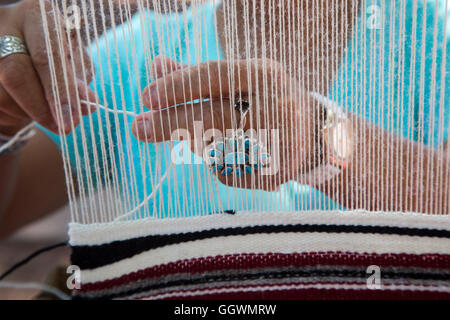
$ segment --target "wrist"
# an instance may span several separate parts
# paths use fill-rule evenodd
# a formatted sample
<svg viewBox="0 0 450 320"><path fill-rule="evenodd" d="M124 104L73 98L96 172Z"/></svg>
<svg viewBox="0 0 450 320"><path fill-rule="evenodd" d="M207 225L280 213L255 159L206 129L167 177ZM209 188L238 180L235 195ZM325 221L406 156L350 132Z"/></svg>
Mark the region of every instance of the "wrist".
<svg viewBox="0 0 450 320"><path fill-rule="evenodd" d="M329 181L342 172L348 165L352 157L355 142L353 132L351 121L341 107L336 103L321 95L314 93L310 93L311 119L310 123L313 123L311 130L312 139L310 152L309 171L303 171L301 179L304 183L317 187Z"/></svg>
<svg viewBox="0 0 450 320"><path fill-rule="evenodd" d="M323 161L326 151L324 146L322 130L326 119L326 109L319 103L308 93L305 99L308 111L305 114L303 123L307 123L307 131L308 133L304 140L304 148L302 148L305 152L303 164L301 163L300 173L304 174L309 172L320 165Z"/></svg>

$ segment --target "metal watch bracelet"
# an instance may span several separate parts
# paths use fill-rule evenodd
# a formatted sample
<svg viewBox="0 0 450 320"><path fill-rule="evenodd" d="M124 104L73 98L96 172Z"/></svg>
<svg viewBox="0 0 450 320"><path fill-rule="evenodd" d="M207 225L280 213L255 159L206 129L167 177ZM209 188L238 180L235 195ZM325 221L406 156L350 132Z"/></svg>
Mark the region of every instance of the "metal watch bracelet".
<svg viewBox="0 0 450 320"><path fill-rule="evenodd" d="M341 124L347 122L348 118L342 108L333 101L317 93L310 92L310 95L319 107L317 115L320 120L315 132L316 148L314 156L316 160L313 164L309 171L299 177L299 182L314 186L318 186L330 180L340 173L346 167L346 162L338 161L335 158L342 160L348 160L349 154L341 155L335 145L330 145L330 140L328 136L330 130L334 132L342 127ZM351 137L347 137L341 136L345 139L331 139L335 143L343 140L349 145L352 150L352 144Z"/></svg>

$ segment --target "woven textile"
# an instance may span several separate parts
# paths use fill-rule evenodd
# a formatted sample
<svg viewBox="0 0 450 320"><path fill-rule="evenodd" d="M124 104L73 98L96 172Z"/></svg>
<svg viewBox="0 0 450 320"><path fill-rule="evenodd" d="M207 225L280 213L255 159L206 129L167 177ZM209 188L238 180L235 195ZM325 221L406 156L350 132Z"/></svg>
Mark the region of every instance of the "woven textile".
<svg viewBox="0 0 450 320"><path fill-rule="evenodd" d="M234 215L220 214L201 217L162 220L150 219L137 221L90 225L70 224L70 233L73 264L81 267L81 289L74 291L74 298L95 299L252 299L305 299L330 298L334 299L413 298L450 298L450 221L447 217L410 214L313 212L303 213L256 213L242 212ZM372 276L370 265L379 270L381 286L374 288L368 279Z"/></svg>

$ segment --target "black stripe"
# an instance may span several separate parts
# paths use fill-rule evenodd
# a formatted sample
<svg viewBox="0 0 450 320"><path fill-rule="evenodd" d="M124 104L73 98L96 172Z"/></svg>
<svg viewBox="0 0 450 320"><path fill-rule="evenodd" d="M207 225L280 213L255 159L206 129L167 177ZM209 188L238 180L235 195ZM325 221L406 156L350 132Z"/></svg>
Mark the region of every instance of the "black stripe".
<svg viewBox="0 0 450 320"><path fill-rule="evenodd" d="M407 236L414 236L444 238L450 238L450 231L445 230L407 228L379 226L332 225L272 225L216 229L177 234L163 235L155 235L119 241L115 241L107 244L92 246L72 246L72 264L79 266L82 269L90 269L99 267L110 264L146 251L169 245L224 236L231 236L255 234L290 233L316 232L325 233L351 233L374 234L389 234Z"/></svg>
<svg viewBox="0 0 450 320"><path fill-rule="evenodd" d="M367 279L367 274L365 269L359 270L300 270L280 271L253 273L247 273L244 271L238 274L220 275L202 275L197 278L193 278L188 273L187 278L169 281L165 281L162 278L160 283L149 285L143 285L139 287L99 297L96 299L110 299L130 296L139 293L165 288L203 284L214 282L239 281L255 280L260 279L291 279L295 282L295 278L316 278L314 282L321 282L320 278L335 277L341 278L345 281L345 278L356 278ZM406 284L410 280L425 280L446 281L450 280L450 274L434 273L422 273L400 272L382 272L382 278L384 281L391 280L404 279ZM84 293L80 292L76 294L82 298ZM120 290L119 286L115 289ZM86 293L86 297L90 293Z"/></svg>

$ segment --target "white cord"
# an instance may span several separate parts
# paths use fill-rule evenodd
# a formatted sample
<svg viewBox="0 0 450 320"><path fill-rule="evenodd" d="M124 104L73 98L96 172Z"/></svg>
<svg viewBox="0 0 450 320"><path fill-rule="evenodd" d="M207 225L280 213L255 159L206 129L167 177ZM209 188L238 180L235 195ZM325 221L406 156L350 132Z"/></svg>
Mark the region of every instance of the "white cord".
<svg viewBox="0 0 450 320"><path fill-rule="evenodd" d="M62 300L71 300L71 298L60 290L56 288L44 284L33 282L26 282L6 281L0 281L0 288L21 289L35 290L39 290L52 294Z"/></svg>
<svg viewBox="0 0 450 320"><path fill-rule="evenodd" d="M114 221L120 221L131 216L142 208L149 200L153 198L161 187L162 183L165 181L174 165L172 161L164 174L158 183L152 191L150 195L149 195L136 207L130 211L114 219ZM137 116L137 114L133 112L120 110L111 110L111 109L96 103L91 102L84 100L80 100L80 102L106 111L108 112L117 113L123 114L131 116Z"/></svg>
<svg viewBox="0 0 450 320"><path fill-rule="evenodd" d="M109 108L99 104L92 102L84 100L80 100L80 102L87 105L97 107L95 108L101 109L107 112L112 113L123 114L136 117L138 114L135 113L130 111L118 110L113 110Z"/></svg>
<svg viewBox="0 0 450 320"><path fill-rule="evenodd" d="M13 136L11 138L8 142L1 146L0 147L0 154L4 151L8 149L8 148L19 140L22 139L29 139L30 137L31 136L27 135L23 137L22 136L25 132L32 129L36 124L36 122L32 122L23 128ZM80 100L80 102L87 105L92 106L110 113L121 114L122 114L135 117L139 115L138 114L130 111L120 110L113 110L109 108L99 104L85 100ZM173 108L179 106L177 105L167 108L168 109ZM34 135L34 131L30 131L30 135Z"/></svg>
<svg viewBox="0 0 450 320"><path fill-rule="evenodd" d="M128 217L135 213L145 205L149 200L155 196L156 192L161 188L162 182L166 179L170 172L173 167L173 162L171 162L165 173L150 195L148 195L144 201L140 203L137 207L127 213L116 218L114 221L120 220ZM37 123L33 122L23 128L7 142L7 143L0 147L0 153L5 150L13 144L20 139L24 132L31 129ZM121 110L112 110L109 108L99 104L85 100L80 100L81 103L101 109L107 112L129 115L130 116L137 116L137 114L133 112Z"/></svg>
<svg viewBox="0 0 450 320"><path fill-rule="evenodd" d="M23 128L13 136L11 138L8 142L1 146L0 147L0 154L4 151L6 150L13 145L13 144L22 139L29 139L33 134L34 136L34 132L30 132L30 135L23 136L25 132L26 132L32 129L36 124L36 122L32 122ZM123 114L130 116L136 117L138 114L130 111L118 110L112 110L100 104L93 102L92 102L85 100L80 100L81 103L101 109L107 112L109 112Z"/></svg>
<svg viewBox="0 0 450 320"><path fill-rule="evenodd" d="M121 221L126 218L129 217L135 213L139 210L152 198L156 195L156 193L160 188L163 182L168 176L174 164L172 161L169 166L166 170L166 171L158 183L152 191L150 195L149 195L136 207L127 213L118 217L114 219L114 222Z"/></svg>
<svg viewBox="0 0 450 320"><path fill-rule="evenodd" d="M32 130L29 135L27 135L23 136L25 132L26 132L32 129L36 124L36 122L32 122L23 128L13 136L11 137L9 141L1 146L0 147L0 154L6 150L15 143L20 140L23 139L25 140L30 138L34 133ZM115 113L119 114L123 114L131 116L137 116L137 114L133 112L120 110L112 110L102 105L92 102L85 100L80 100L81 103L91 106L95 106L96 108L101 109L107 112Z"/></svg>

